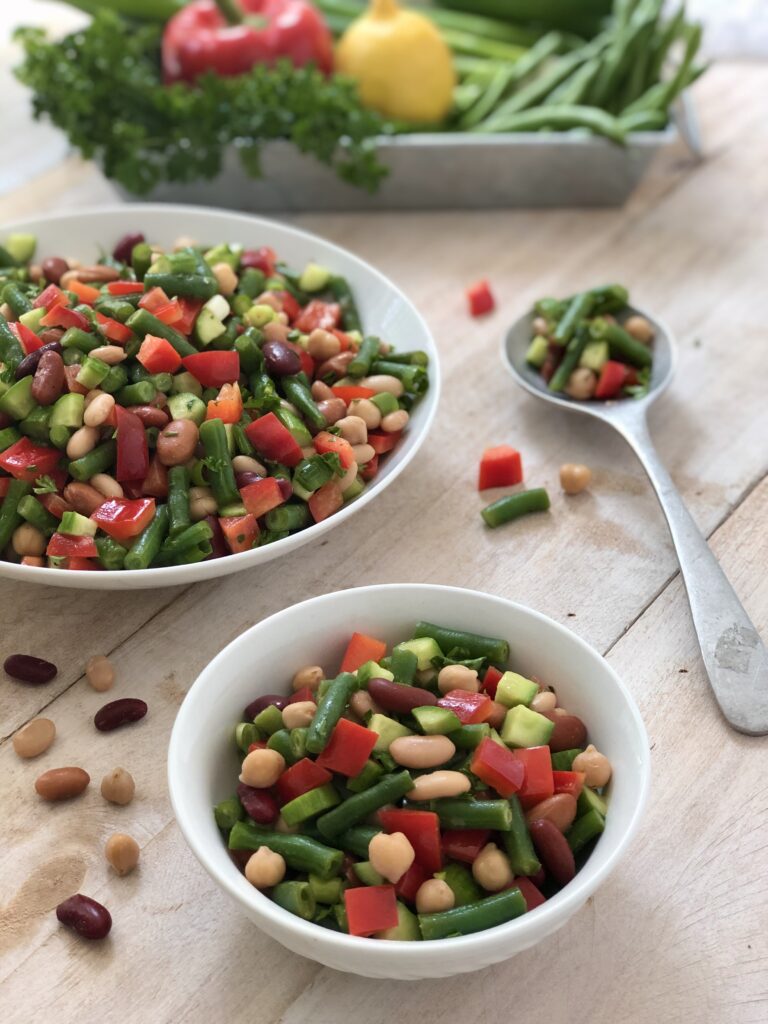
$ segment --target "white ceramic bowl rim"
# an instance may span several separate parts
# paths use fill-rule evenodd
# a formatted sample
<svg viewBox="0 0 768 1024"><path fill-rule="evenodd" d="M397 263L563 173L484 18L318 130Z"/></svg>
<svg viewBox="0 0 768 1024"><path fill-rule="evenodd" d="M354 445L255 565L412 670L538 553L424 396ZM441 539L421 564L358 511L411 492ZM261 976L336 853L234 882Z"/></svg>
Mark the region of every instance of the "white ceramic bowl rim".
<svg viewBox="0 0 768 1024"><path fill-rule="evenodd" d="M157 216L174 215L189 221L186 231L193 232L197 221L202 229L209 218L230 222L234 230L276 230L287 238L303 243L309 248L313 245L322 246L330 255L355 264L408 309L423 333L420 342L430 356L429 389L418 404L421 422L417 428L407 433L393 455L399 455L396 464L386 461L382 472L361 494L329 518L266 546L200 563L141 570L101 570L97 572L74 572L0 562L0 575L21 581L87 589L114 589L178 585L221 576L272 560L318 538L343 522L378 496L409 464L427 437L437 410L441 386L438 352L426 321L416 307L398 287L372 265L348 250L316 234L283 223L275 219L203 206L159 203L85 207L76 211L19 219L2 225L2 231L30 230L55 222L76 223L84 218L122 216L127 223L119 230L128 231ZM73 249L77 248L77 230L73 234Z"/></svg>
<svg viewBox="0 0 768 1024"><path fill-rule="evenodd" d="M533 917L544 931L547 924L563 917L580 906L609 876L637 831L648 794L650 782L650 757L643 758L639 797L627 827L603 866L587 884L579 881L581 872L566 887L539 907L509 922L470 935L437 940L408 941L390 940L374 943L378 962L396 961L406 953L414 958L450 943L451 953L466 951L468 955L478 941L489 937L510 938L527 929ZM525 613L568 639L594 658L599 658L626 702L633 724L648 745L644 723L629 691L611 667L590 645L564 626L527 606L497 596L463 588L423 584L382 584L334 592L310 599L294 607L317 608L343 594L360 594L395 590L417 592L437 589L463 595L469 600L479 597ZM175 789L175 776L180 770L187 731L185 723L196 714L195 701L209 682L201 676L194 682L181 706L172 731L168 755L168 779L171 802L178 823L189 846L206 871L240 904L244 897L235 884L235 876L222 874L217 864L201 848L196 835L186 819L184 799ZM299 936L315 940L338 951L357 951L373 943L370 939L346 935L303 920L280 907L255 888L250 898L262 914L277 921ZM282 610L256 624L224 648L204 670L204 674L216 676L239 648L248 646L249 638L255 631L267 633L275 619L284 614Z"/></svg>

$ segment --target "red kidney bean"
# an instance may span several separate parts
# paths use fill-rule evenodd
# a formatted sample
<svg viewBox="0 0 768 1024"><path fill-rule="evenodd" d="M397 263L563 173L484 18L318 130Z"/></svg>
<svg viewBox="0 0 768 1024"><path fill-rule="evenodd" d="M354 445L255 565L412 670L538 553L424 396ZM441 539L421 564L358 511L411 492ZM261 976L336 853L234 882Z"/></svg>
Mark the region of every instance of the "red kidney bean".
<svg viewBox="0 0 768 1024"><path fill-rule="evenodd" d="M264 359L265 370L272 376L281 376L298 374L301 370L301 360L298 354L280 341L267 341L262 346L262 352Z"/></svg>
<svg viewBox="0 0 768 1024"><path fill-rule="evenodd" d="M114 248L112 254L114 259L124 263L129 263L131 259L133 247L145 241L145 237L141 232L135 233L127 233L119 239Z"/></svg>
<svg viewBox="0 0 768 1024"><path fill-rule="evenodd" d="M14 654L5 659L4 666L5 672L10 676L22 682L33 685L40 685L50 681L57 675L57 666L50 662L27 654Z"/></svg>
<svg viewBox="0 0 768 1024"><path fill-rule="evenodd" d="M123 725L130 724L141 719L147 714L148 706L143 700L136 698L122 698L108 703L98 710L94 718L94 724L99 731L111 731Z"/></svg>
<svg viewBox="0 0 768 1024"><path fill-rule="evenodd" d="M546 873L544 869L540 868L538 872L533 875L529 876L531 882L535 885L540 889L543 887L546 881Z"/></svg>
<svg viewBox="0 0 768 1024"><path fill-rule="evenodd" d="M49 283L58 284L63 274L69 270L69 266L66 260L56 257L49 257L42 262L41 267L43 275Z"/></svg>
<svg viewBox="0 0 768 1024"><path fill-rule="evenodd" d="M437 697L429 691L419 687L401 684L381 678L371 678L368 684L368 692L377 704L384 709L401 713L407 713L416 707L437 705Z"/></svg>
<svg viewBox="0 0 768 1024"><path fill-rule="evenodd" d="M278 485L284 501L286 501L293 495L293 490L291 482L284 478L280 477L278 480Z"/></svg>
<svg viewBox="0 0 768 1024"><path fill-rule="evenodd" d="M239 782L237 789L237 795L247 814L258 824L270 824L275 821L279 814L279 807L275 798L269 790L255 788Z"/></svg>
<svg viewBox="0 0 768 1024"><path fill-rule="evenodd" d="M164 410L152 405L142 405L127 407L127 410L137 416L145 427L154 427L161 428L168 424L170 417Z"/></svg>
<svg viewBox="0 0 768 1024"><path fill-rule="evenodd" d="M9 426L14 422L11 416L3 412L0 412L0 429L4 429Z"/></svg>
<svg viewBox="0 0 768 1024"><path fill-rule="evenodd" d="M60 341L66 331L62 328L48 328L40 332L39 337L43 344L46 345L52 342Z"/></svg>
<svg viewBox="0 0 768 1024"><path fill-rule="evenodd" d="M26 376L34 374L41 359L46 352L53 351L61 354L63 351L61 344L56 340L42 346L25 356L15 369L15 378L19 380Z"/></svg>
<svg viewBox="0 0 768 1024"><path fill-rule="evenodd" d="M56 907L56 914L59 921L76 932L84 938L91 940L101 940L107 936L112 926L112 918L106 907L89 897L78 893L65 900Z"/></svg>
<svg viewBox="0 0 768 1024"><path fill-rule="evenodd" d="M224 536L219 520L216 516L205 516L205 521L211 529L212 533L210 540L212 548L212 554L205 560L226 556L230 553L227 545Z"/></svg>
<svg viewBox="0 0 768 1024"><path fill-rule="evenodd" d="M237 473L235 476L237 488L241 489L246 486L260 481L263 477L256 473L248 471Z"/></svg>
<svg viewBox="0 0 768 1024"><path fill-rule="evenodd" d="M55 350L45 351L37 364L31 386L31 396L40 406L50 406L59 398L65 386L66 377L65 366L61 355Z"/></svg>
<svg viewBox="0 0 768 1024"><path fill-rule="evenodd" d="M548 873L562 887L572 880L576 873L574 856L566 839L553 823L545 819L538 819L529 823L529 831L536 851L544 867Z"/></svg>
<svg viewBox="0 0 768 1024"><path fill-rule="evenodd" d="M228 850L230 858L239 870L243 872L248 861L253 854L253 850Z"/></svg>
<svg viewBox="0 0 768 1024"><path fill-rule="evenodd" d="M266 708L273 705L282 711L287 704L289 699L287 695L267 694L257 698L253 701L244 709L243 716L244 719L251 720L262 711Z"/></svg>
<svg viewBox="0 0 768 1024"><path fill-rule="evenodd" d="M548 744L552 753L554 753L576 748L582 748L586 745L587 729L581 719L574 715L562 715L555 712L546 711L540 713L554 723L554 729L550 737Z"/></svg>

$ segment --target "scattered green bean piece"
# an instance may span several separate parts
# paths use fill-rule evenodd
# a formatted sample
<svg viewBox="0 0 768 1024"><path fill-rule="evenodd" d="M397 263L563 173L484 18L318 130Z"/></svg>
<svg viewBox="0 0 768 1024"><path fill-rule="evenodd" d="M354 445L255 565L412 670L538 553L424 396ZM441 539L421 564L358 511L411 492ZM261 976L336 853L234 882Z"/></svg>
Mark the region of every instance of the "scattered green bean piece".
<svg viewBox="0 0 768 1024"><path fill-rule="evenodd" d="M550 506L550 501L547 491L541 487L531 490L508 495L492 503L482 510L481 515L489 527L495 528L529 513L548 510Z"/></svg>

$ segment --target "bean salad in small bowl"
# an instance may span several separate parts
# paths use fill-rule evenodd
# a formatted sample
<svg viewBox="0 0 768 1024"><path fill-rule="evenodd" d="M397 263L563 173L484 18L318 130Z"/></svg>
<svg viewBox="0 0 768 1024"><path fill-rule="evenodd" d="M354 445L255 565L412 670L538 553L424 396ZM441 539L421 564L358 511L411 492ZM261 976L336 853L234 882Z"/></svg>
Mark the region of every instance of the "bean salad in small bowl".
<svg viewBox="0 0 768 1024"><path fill-rule="evenodd" d="M372 268L329 243L273 222L194 208L154 206L91 212L8 227L0 242L0 574L58 585L102 589L185 583L256 565L309 541L365 504L401 470L419 447L435 411L439 384L434 345L422 320L405 298Z"/></svg>

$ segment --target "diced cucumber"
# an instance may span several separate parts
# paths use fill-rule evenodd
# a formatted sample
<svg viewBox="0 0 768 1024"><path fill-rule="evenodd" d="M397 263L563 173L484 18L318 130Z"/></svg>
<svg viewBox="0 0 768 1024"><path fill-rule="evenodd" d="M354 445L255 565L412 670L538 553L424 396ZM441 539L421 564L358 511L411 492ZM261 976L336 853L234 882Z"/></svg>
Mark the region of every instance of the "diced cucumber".
<svg viewBox="0 0 768 1024"><path fill-rule="evenodd" d="M168 400L168 408L173 420L189 420L199 426L204 421L206 414L206 405L200 398L193 394L185 392L178 394L172 394Z"/></svg>
<svg viewBox="0 0 768 1024"><path fill-rule="evenodd" d="M299 288L304 291L311 293L322 291L327 285L331 276L331 272L325 267L315 263L310 262L305 267L299 279Z"/></svg>
<svg viewBox="0 0 768 1024"><path fill-rule="evenodd" d="M451 709L434 706L414 707L412 714L424 734L429 735L446 735L460 729L462 723L456 714Z"/></svg>
<svg viewBox="0 0 768 1024"><path fill-rule="evenodd" d="M18 321L23 324L35 333L39 333L42 328L41 321L47 313L44 307L38 307L21 314Z"/></svg>
<svg viewBox="0 0 768 1024"><path fill-rule="evenodd" d="M383 417L392 412L397 411L400 407L397 398L389 392L381 392L369 398L379 409Z"/></svg>
<svg viewBox="0 0 768 1024"><path fill-rule="evenodd" d="M172 394L191 394L197 397L202 396L203 388L199 381L188 371L174 375L172 381Z"/></svg>
<svg viewBox="0 0 768 1024"><path fill-rule="evenodd" d="M247 753L248 748L251 744L260 740L262 735L259 729L253 723L241 722L236 726L235 733L235 741L238 747L243 753Z"/></svg>
<svg viewBox="0 0 768 1024"><path fill-rule="evenodd" d="M78 383L90 390L98 387L101 382L106 378L110 371L111 366L105 362L89 355L85 359L78 374L76 379Z"/></svg>
<svg viewBox="0 0 768 1024"><path fill-rule="evenodd" d="M358 668L356 673L358 682L361 686L365 686L372 678L379 678L394 681L394 675L389 671L376 662L371 660L365 663Z"/></svg>
<svg viewBox="0 0 768 1024"><path fill-rule="evenodd" d="M538 691L538 684L515 672L507 671L503 675L497 686L495 699L509 708L519 705L528 705Z"/></svg>
<svg viewBox="0 0 768 1024"><path fill-rule="evenodd" d="M219 263L227 263L232 269L236 270L239 266L241 253L239 247L235 248L222 243L215 246L207 251L204 255L205 261L212 267Z"/></svg>
<svg viewBox="0 0 768 1024"><path fill-rule="evenodd" d="M56 427L65 427L73 430L79 428L83 423L84 404L85 396L77 393L71 392L60 397L54 405L50 420L50 426L51 430Z"/></svg>
<svg viewBox="0 0 768 1024"><path fill-rule="evenodd" d="M49 437L49 423L52 410L51 407L37 406L26 418L19 423L19 431L34 441L43 444L47 444Z"/></svg>
<svg viewBox="0 0 768 1024"><path fill-rule="evenodd" d="M259 729L271 736L273 734L283 728L283 723L282 712L274 705L269 705L260 712L254 719L254 724Z"/></svg>
<svg viewBox="0 0 768 1024"><path fill-rule="evenodd" d="M342 881L339 877L326 880L321 879L318 875L311 873L308 876L308 883L317 903L333 906L342 898Z"/></svg>
<svg viewBox="0 0 768 1024"><path fill-rule="evenodd" d="M554 729L554 723L540 714L520 704L508 711L504 720L501 735L506 745L512 747L524 747L543 746L547 744Z"/></svg>
<svg viewBox="0 0 768 1024"><path fill-rule="evenodd" d="M573 853L577 853L589 842L604 831L605 825L605 816L594 808L578 818L567 833L566 838Z"/></svg>
<svg viewBox="0 0 768 1024"><path fill-rule="evenodd" d="M350 792L356 793L361 792L369 788L378 782L384 770L380 764L370 758L366 763L362 770L358 775L347 780L347 787Z"/></svg>
<svg viewBox="0 0 768 1024"><path fill-rule="evenodd" d="M98 527L96 522L74 511L65 511L62 516L60 523L58 532L65 534L76 536L95 536Z"/></svg>
<svg viewBox="0 0 768 1024"><path fill-rule="evenodd" d="M359 879L364 885L377 886L385 884L385 878L373 868L369 861L358 861L353 866L355 873Z"/></svg>
<svg viewBox="0 0 768 1024"><path fill-rule="evenodd" d="M593 789L585 785L579 795L577 803L577 811L579 816L586 814L591 810L596 810L604 817L607 815L608 809L607 801Z"/></svg>
<svg viewBox="0 0 768 1024"><path fill-rule="evenodd" d="M230 306L228 300L222 294L216 294L206 301L202 308L201 312L204 310L208 310L215 316L217 320L222 321L226 319L230 314Z"/></svg>
<svg viewBox="0 0 768 1024"><path fill-rule="evenodd" d="M199 344L206 346L225 333L226 327L222 322L210 309L203 307L197 317L194 326L194 335Z"/></svg>
<svg viewBox="0 0 768 1024"><path fill-rule="evenodd" d="M375 933L376 938L382 940L407 941L421 941L421 935L417 917L403 902L397 901L398 925Z"/></svg>
<svg viewBox="0 0 768 1024"><path fill-rule="evenodd" d="M603 366L609 359L609 345L607 341L593 341L586 345L579 360L578 366L590 369L599 374Z"/></svg>
<svg viewBox="0 0 768 1024"><path fill-rule="evenodd" d="M343 491L343 498L344 502L349 502L361 494L365 489L366 484L359 475L358 475L347 488L347 489Z"/></svg>
<svg viewBox="0 0 768 1024"><path fill-rule="evenodd" d="M560 771L572 771L572 764L577 755L582 752L582 748L572 748L567 750L554 753L550 756L553 770Z"/></svg>
<svg viewBox="0 0 768 1024"><path fill-rule="evenodd" d="M33 256L37 245L37 239L35 235L27 233L13 233L7 237L4 246L6 250L18 264L24 264L29 263Z"/></svg>
<svg viewBox="0 0 768 1024"><path fill-rule="evenodd" d="M34 378L31 374L13 384L0 398L0 411L17 420L23 420L31 414L37 403L32 396L32 386Z"/></svg>
<svg viewBox="0 0 768 1024"><path fill-rule="evenodd" d="M443 653L435 640L430 637L422 637L409 640L397 645L398 649L402 649L410 651L417 656L417 670L423 671L432 667L432 658L441 657Z"/></svg>
<svg viewBox="0 0 768 1024"><path fill-rule="evenodd" d="M541 368L547 358L549 344L547 339L542 335L537 335L532 340L526 352L525 362L537 368Z"/></svg>
<svg viewBox="0 0 768 1024"><path fill-rule="evenodd" d="M372 714L367 724L367 728L377 734L378 738L373 749L377 752L388 751L390 745L395 739L413 734L411 730L392 719L380 713Z"/></svg>

